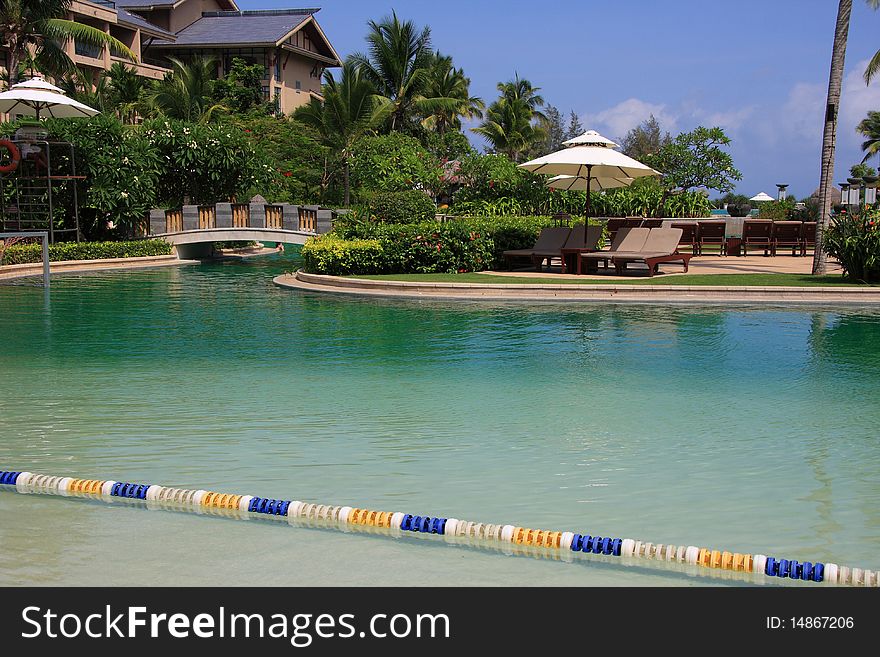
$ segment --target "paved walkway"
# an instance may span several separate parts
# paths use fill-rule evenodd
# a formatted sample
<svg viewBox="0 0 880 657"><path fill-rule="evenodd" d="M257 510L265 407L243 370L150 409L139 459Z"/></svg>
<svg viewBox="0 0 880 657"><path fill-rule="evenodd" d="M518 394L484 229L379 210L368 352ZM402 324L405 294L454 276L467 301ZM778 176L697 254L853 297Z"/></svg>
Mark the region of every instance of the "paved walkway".
<svg viewBox="0 0 880 657"><path fill-rule="evenodd" d="M678 276L693 274L765 274L774 273L797 274L810 274L813 260L812 255L795 257L778 255L774 257L766 257L758 255L748 256L730 256L705 255L692 258L690 262L689 273L685 274L682 266L678 263L661 264L660 271L663 277ZM572 274L561 274L557 266L540 273L531 268L519 268L513 271L488 271L482 273L499 276L531 278L604 279L612 280L631 279L637 275L636 270L640 268L639 274L647 276L647 268L643 265L633 264L628 267L631 273L622 277L614 275L614 269L610 267L607 272L600 266L598 274L587 274L580 276ZM828 274L842 274L840 266L835 262L829 264Z"/></svg>

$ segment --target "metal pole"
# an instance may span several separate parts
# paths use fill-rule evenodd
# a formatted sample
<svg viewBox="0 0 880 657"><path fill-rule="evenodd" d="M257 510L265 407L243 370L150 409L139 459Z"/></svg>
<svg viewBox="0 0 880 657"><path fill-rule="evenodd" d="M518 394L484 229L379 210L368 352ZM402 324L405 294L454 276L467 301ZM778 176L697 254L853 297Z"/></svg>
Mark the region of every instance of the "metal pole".
<svg viewBox="0 0 880 657"><path fill-rule="evenodd" d="M591 202L590 193L591 195L591 173L592 165L587 165L587 174L586 197L586 209L584 233L584 247L586 247L587 231Z"/></svg>
<svg viewBox="0 0 880 657"><path fill-rule="evenodd" d="M48 239L48 234L44 232L41 237L42 245L43 269L44 288L48 290L50 286L50 267L49 262Z"/></svg>

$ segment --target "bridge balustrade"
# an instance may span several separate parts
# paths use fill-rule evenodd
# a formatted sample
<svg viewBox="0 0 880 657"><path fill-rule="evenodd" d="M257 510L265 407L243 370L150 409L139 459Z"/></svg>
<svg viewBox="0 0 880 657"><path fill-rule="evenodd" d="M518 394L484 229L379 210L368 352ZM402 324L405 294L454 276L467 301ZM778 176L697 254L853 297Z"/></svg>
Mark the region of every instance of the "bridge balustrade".
<svg viewBox="0 0 880 657"><path fill-rule="evenodd" d="M208 229L217 227L217 214L215 205L198 206L199 229Z"/></svg>
<svg viewBox="0 0 880 657"><path fill-rule="evenodd" d="M317 209L308 207L299 207L299 230L307 232L317 232Z"/></svg>
<svg viewBox="0 0 880 657"><path fill-rule="evenodd" d="M172 210L166 210L165 215L166 227L165 232L170 233L183 231L183 213L182 209L174 209Z"/></svg>
<svg viewBox="0 0 880 657"><path fill-rule="evenodd" d="M283 206L279 205L265 205L265 224L266 228L283 229Z"/></svg>
<svg viewBox="0 0 880 657"><path fill-rule="evenodd" d="M242 203L231 204L232 212L233 227L248 227L250 224L250 204Z"/></svg>

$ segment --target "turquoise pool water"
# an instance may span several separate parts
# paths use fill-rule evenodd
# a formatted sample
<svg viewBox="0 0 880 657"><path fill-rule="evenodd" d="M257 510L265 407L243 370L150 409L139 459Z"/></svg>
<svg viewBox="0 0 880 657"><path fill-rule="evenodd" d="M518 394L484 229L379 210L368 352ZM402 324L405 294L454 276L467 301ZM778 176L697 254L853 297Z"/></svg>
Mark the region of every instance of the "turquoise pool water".
<svg viewBox="0 0 880 657"><path fill-rule="evenodd" d="M735 309L634 306L492 306L346 299L275 289L270 278L296 264L291 254L263 259L152 270L56 277L49 301L33 283L0 286L0 468L183 486L585 532L879 568L880 502L880 408L880 316L856 310ZM429 540L387 538L164 512L70 499L0 492L0 584L451 584L690 585L719 583L683 574L585 562L565 563L455 547Z"/></svg>

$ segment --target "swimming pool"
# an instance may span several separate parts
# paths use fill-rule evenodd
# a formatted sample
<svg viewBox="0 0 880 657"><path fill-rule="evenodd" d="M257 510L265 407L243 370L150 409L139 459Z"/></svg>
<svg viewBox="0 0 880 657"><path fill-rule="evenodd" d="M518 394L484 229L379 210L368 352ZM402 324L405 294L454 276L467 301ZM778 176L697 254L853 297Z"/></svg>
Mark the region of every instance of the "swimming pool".
<svg viewBox="0 0 880 657"><path fill-rule="evenodd" d="M0 286L0 423L0 468L251 493L380 509L410 509L468 519L627 536L877 568L880 447L876 439L880 377L880 315L852 310L736 309L600 305L571 307L425 303L321 297L274 288L270 278L296 264L291 255L155 270L64 276L54 280L50 301L32 285ZM0 493L0 584L418 584L677 585L718 584L718 580L590 562L563 563L455 547L437 541L387 538L153 511L84 501Z"/></svg>

